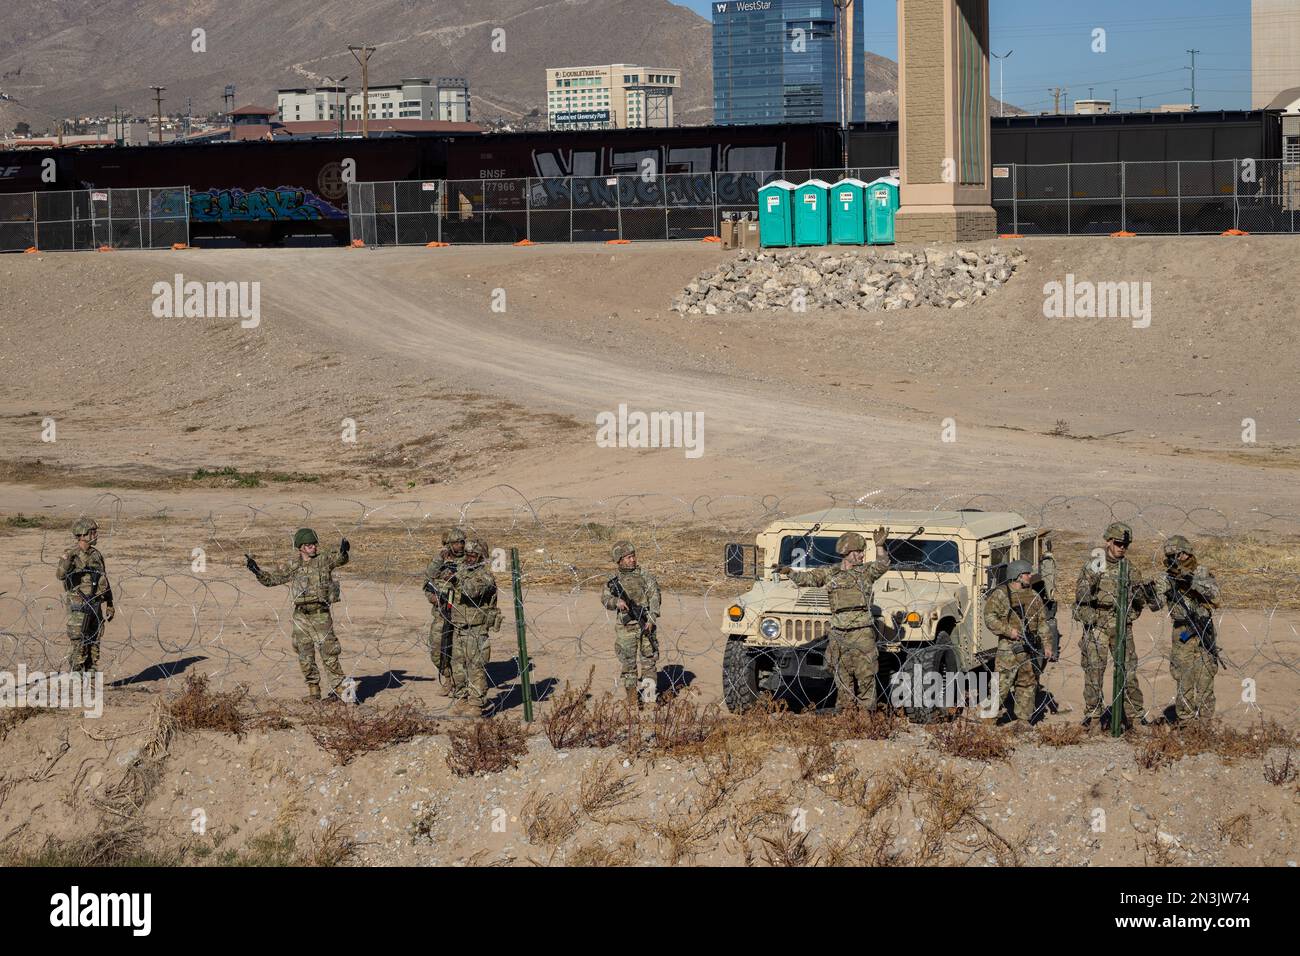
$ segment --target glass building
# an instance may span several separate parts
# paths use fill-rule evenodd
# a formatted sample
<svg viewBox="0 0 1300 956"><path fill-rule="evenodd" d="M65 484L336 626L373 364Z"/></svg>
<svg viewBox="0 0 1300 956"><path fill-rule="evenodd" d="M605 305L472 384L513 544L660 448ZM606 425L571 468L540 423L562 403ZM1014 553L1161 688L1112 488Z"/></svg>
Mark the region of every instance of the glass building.
<svg viewBox="0 0 1300 956"><path fill-rule="evenodd" d="M836 12L834 0L715 0L711 3L714 98L714 122L719 125L795 122L840 122L840 111L835 34ZM850 123L865 121L864 0L856 0L846 14L850 51L847 58L853 67L849 93L852 102L848 111Z"/></svg>

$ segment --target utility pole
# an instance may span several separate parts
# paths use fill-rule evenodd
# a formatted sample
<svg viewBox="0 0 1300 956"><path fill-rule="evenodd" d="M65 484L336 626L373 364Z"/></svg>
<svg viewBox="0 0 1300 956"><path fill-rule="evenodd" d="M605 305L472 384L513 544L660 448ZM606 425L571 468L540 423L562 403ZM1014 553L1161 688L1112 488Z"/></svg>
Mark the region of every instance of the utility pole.
<svg viewBox="0 0 1300 956"><path fill-rule="evenodd" d="M1060 103L1062 94L1067 94L1067 110L1068 108L1068 90L1058 87L1052 88L1047 91L1054 97L1054 115L1060 115Z"/></svg>
<svg viewBox="0 0 1300 956"><path fill-rule="evenodd" d="M842 149L842 167L846 176L848 168L848 127L846 87L847 83L847 52L850 41L848 25L845 21L845 9L852 4L852 0L834 0L836 11L836 56L837 64L836 73L839 96L840 130Z"/></svg>
<svg viewBox="0 0 1300 956"><path fill-rule="evenodd" d="M161 107L162 99L161 95L166 89L160 86L154 86L150 88L155 92L156 106L157 128L158 144L163 143L162 128L162 120Z"/></svg>
<svg viewBox="0 0 1300 956"><path fill-rule="evenodd" d="M1191 108L1193 112L1197 112L1196 93L1196 57L1201 51L1193 49L1187 51L1191 56L1191 88Z"/></svg>
<svg viewBox="0 0 1300 956"><path fill-rule="evenodd" d="M999 117L1004 116L1004 102L1003 95L1004 87L1003 82L1004 76L1003 71L1004 61L1011 56L1014 50L1010 50L1005 54L999 55L990 51L992 56L998 60L999 70Z"/></svg>
<svg viewBox="0 0 1300 956"><path fill-rule="evenodd" d="M1138 98L1138 112L1143 112L1143 101L1144 97L1140 95Z"/></svg>
<svg viewBox="0 0 1300 956"><path fill-rule="evenodd" d="M363 93L362 114L362 138L368 138L368 61L376 48L363 46L348 46L349 50L362 68Z"/></svg>
<svg viewBox="0 0 1300 956"><path fill-rule="evenodd" d="M1118 90L1116 89L1112 92L1114 93L1112 103L1112 112L1119 112L1119 103Z"/></svg>

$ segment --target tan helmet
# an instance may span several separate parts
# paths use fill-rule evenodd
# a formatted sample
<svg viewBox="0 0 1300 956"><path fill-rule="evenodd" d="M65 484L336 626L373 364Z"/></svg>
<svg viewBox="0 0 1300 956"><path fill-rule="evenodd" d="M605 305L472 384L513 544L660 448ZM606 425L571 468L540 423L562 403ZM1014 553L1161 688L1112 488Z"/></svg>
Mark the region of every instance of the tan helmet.
<svg viewBox="0 0 1300 956"><path fill-rule="evenodd" d="M636 553L636 548L631 542L624 540L620 540L614 544L611 550L611 557L614 562L617 563L627 556Z"/></svg>
<svg viewBox="0 0 1300 956"><path fill-rule="evenodd" d="M1194 556L1193 548L1188 539L1181 535L1174 535L1165 540L1164 546L1164 554L1171 557L1181 552Z"/></svg>
<svg viewBox="0 0 1300 956"><path fill-rule="evenodd" d="M95 519L83 517L73 524L72 531L74 537L79 537L83 535L87 535L98 531L98 527Z"/></svg>
<svg viewBox="0 0 1300 956"><path fill-rule="evenodd" d="M448 528L442 532L441 540L443 545L449 545L457 541L466 542L466 536L462 529L456 528Z"/></svg>
<svg viewBox="0 0 1300 956"><path fill-rule="evenodd" d="M836 553L842 557L854 551L864 551L866 547L866 540L860 533L854 532L848 532L843 534L837 539L836 546Z"/></svg>
<svg viewBox="0 0 1300 956"><path fill-rule="evenodd" d="M1114 541L1122 543L1126 546L1131 544L1133 536L1131 527L1127 524L1122 522L1114 522L1107 526L1104 537L1105 541Z"/></svg>
<svg viewBox="0 0 1300 956"><path fill-rule="evenodd" d="M473 539L466 539L465 544L465 551L466 555L476 555L484 559L488 553L487 545L483 540L475 538Z"/></svg>

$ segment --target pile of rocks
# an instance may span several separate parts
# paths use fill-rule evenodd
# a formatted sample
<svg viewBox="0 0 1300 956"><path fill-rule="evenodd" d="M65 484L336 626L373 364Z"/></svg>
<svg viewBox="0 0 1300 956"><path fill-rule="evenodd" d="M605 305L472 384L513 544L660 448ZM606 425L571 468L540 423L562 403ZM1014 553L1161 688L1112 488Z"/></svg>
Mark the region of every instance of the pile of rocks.
<svg viewBox="0 0 1300 956"><path fill-rule="evenodd" d="M901 249L826 250L741 250L737 257L722 264L716 271L701 274L674 300L671 309L684 314L711 314L811 308L818 307L872 312L930 305L942 308L961 308L992 293L1008 281L1026 258L1020 249L992 247L983 250Z"/></svg>

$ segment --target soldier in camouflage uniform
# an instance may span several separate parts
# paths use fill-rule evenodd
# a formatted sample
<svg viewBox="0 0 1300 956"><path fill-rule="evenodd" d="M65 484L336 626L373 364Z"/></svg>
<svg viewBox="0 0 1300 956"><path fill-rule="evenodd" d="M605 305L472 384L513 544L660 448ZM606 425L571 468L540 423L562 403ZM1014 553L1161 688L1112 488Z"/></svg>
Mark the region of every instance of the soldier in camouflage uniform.
<svg viewBox="0 0 1300 956"><path fill-rule="evenodd" d="M459 687L453 682L451 665L452 631L451 615L452 593L457 585L459 572L465 560L465 533L457 528L450 528L442 533L442 548L429 564L425 576L424 592L433 609L433 615L428 635L428 644L431 660L437 668L440 683L446 696L453 698L463 696L463 687Z"/></svg>
<svg viewBox="0 0 1300 956"><path fill-rule="evenodd" d="M1057 565L1050 549L1050 542L1045 541L1045 549L1040 556L1038 578L1041 583L1041 594L1044 604L1044 612L1046 617L1047 637L1044 646L1046 663L1059 660L1060 642L1060 634L1057 618L1056 586L1057 580Z"/></svg>
<svg viewBox="0 0 1300 956"><path fill-rule="evenodd" d="M307 687L306 703L321 701L320 675L316 660L317 650L330 680L330 688L327 698L336 702L342 700L341 692L345 677L339 661L341 647L334 631L330 606L339 600L338 584L333 577L333 570L349 562L350 543L343 538L337 551L320 551L317 535L312 529L302 528L295 533L293 541L297 556L269 571L260 568L252 556L246 555L246 565L262 585L270 587L288 583L293 603L293 643Z"/></svg>
<svg viewBox="0 0 1300 956"><path fill-rule="evenodd" d="M465 716L482 716L486 704L487 684L486 666L490 658L490 631L499 630L501 617L497 604L498 598L497 586L489 565L484 560L488 552L486 544L479 540L470 540L465 543L465 554L458 573L457 586L452 590L451 616L453 629L451 666L453 684L461 693L452 711Z"/></svg>
<svg viewBox="0 0 1300 956"><path fill-rule="evenodd" d="M1116 646L1116 605L1119 563L1125 557L1132 540L1132 530L1127 524L1116 522L1108 526L1105 533L1104 567L1099 570L1094 567L1094 558L1086 561L1077 582L1073 618L1085 626L1081 647L1084 676L1084 716L1082 724L1086 728L1103 715L1103 682L1108 656L1114 658ZM1126 642L1124 666L1125 678L1123 723L1127 729L1137 720L1144 725L1148 723L1143 713L1144 703L1137 676L1137 660L1131 626L1146 606L1158 611L1160 604L1154 581L1139 582L1130 566L1130 596L1128 612L1129 637Z"/></svg>
<svg viewBox="0 0 1300 956"><path fill-rule="evenodd" d="M1220 588L1213 575L1197 562L1190 542L1180 534L1166 540L1164 548L1166 570L1162 590L1173 623L1170 671L1176 682L1175 716L1178 721L1212 718L1215 710L1214 677L1218 669L1217 657L1205 646L1214 640L1213 612L1218 606Z"/></svg>
<svg viewBox="0 0 1300 956"><path fill-rule="evenodd" d="M999 695L1004 703L1009 695L1014 703L1014 724L1026 727L1034 719L1039 688L1038 672L1033 661L1034 652L1026 643L1031 640L1042 643L1048 636L1048 621L1043 600L1033 589L1033 569L1028 561L1014 561L1008 567L1009 581L989 593L985 599L984 625L999 638L995 659Z"/></svg>
<svg viewBox="0 0 1300 956"><path fill-rule="evenodd" d="M658 688L657 664L659 653L656 631L661 609L662 596L657 580L646 570L638 567L635 547L628 541L619 541L612 547L611 556L617 567L617 572L602 592L602 604L607 610L616 611L615 650L620 665L621 677L629 707L653 698ZM633 617L626 601L614 592L617 586L645 613L641 621ZM641 677L638 681L638 663Z"/></svg>
<svg viewBox="0 0 1300 956"><path fill-rule="evenodd" d="M861 534L849 532L840 536L836 544L836 552L842 559L838 566L796 571L787 566L777 567L779 573L789 573L790 580L799 587L818 587L826 589L831 613L831 628L827 651L827 663L833 672L837 691L837 710L854 705L875 710L877 694L878 653L872 608L873 584L889 569L890 561L885 545L887 534L882 526L874 532L875 561L864 565L866 542Z"/></svg>
<svg viewBox="0 0 1300 956"><path fill-rule="evenodd" d="M72 528L77 545L66 552L58 563L57 577L64 589L67 609L66 627L70 645L68 668L70 672L98 671L101 640L106 622L111 621L115 613L113 597L102 554L96 548L98 528L96 522L90 519L80 519Z"/></svg>

